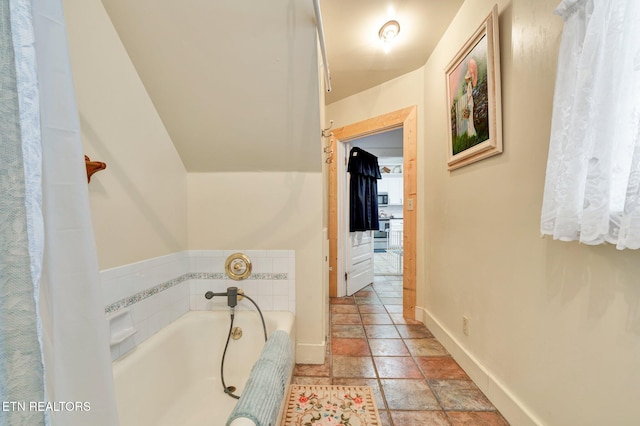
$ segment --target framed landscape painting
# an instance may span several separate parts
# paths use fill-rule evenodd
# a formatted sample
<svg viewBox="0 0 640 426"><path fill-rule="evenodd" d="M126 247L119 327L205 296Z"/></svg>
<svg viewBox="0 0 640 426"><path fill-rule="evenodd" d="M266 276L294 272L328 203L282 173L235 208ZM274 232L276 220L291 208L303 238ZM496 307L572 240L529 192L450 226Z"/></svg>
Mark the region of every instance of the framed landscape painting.
<svg viewBox="0 0 640 426"><path fill-rule="evenodd" d="M446 78L448 114L448 137L449 141L448 154L448 169L452 170L502 152L501 105L498 27L498 10L496 4L489 15L456 55L445 70Z"/></svg>

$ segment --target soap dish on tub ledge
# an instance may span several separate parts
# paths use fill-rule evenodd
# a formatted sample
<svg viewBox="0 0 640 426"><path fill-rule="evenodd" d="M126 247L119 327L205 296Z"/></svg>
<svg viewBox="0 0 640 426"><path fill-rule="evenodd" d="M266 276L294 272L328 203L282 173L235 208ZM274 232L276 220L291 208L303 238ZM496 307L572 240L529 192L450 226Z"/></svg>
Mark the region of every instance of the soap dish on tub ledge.
<svg viewBox="0 0 640 426"><path fill-rule="evenodd" d="M121 343L133 335L138 331L133 326L131 313L129 308L123 308L107 316L110 328L110 344L112 347Z"/></svg>

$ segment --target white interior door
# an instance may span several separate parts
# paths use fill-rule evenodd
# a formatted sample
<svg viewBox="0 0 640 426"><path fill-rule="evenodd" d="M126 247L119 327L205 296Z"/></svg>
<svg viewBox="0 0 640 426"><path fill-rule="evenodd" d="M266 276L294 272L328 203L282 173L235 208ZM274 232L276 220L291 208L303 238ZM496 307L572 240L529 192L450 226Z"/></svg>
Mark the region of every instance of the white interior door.
<svg viewBox="0 0 640 426"><path fill-rule="evenodd" d="M349 248L348 267L346 283L347 291L347 295L351 295L373 282L374 274L374 269L373 258L374 248L373 231L349 232Z"/></svg>
<svg viewBox="0 0 640 426"><path fill-rule="evenodd" d="M338 246L343 249L338 264L338 283L344 276L344 286L338 285L339 294L350 296L373 282L373 231L349 232L349 186L350 178L347 167L352 144L344 143L338 158L344 158L338 166L339 180L339 198L338 205L342 206L339 210L339 223L338 227L340 231Z"/></svg>

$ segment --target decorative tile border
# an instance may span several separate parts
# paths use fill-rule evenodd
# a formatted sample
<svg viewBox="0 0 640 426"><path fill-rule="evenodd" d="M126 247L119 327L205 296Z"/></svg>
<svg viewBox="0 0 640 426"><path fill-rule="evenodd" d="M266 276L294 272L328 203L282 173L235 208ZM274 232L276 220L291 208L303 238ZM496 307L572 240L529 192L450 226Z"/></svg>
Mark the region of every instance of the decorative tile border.
<svg viewBox="0 0 640 426"><path fill-rule="evenodd" d="M187 273L175 278L145 290L139 292L131 296L122 299L105 307L105 314L113 313L121 309L125 308L175 286L185 281L192 279L204 279L219 280L228 278L225 273L207 273L198 272L194 273ZM261 280L288 280L288 273L256 273L251 275L246 279Z"/></svg>
<svg viewBox="0 0 640 426"><path fill-rule="evenodd" d="M226 278L226 274L222 273L205 273L199 272L201 273L192 273L184 274L188 276L188 279L212 279L217 280L224 279Z"/></svg>
<svg viewBox="0 0 640 426"><path fill-rule="evenodd" d="M246 279L263 280L287 280L288 278L288 274L286 273L257 273L253 274L253 273Z"/></svg>

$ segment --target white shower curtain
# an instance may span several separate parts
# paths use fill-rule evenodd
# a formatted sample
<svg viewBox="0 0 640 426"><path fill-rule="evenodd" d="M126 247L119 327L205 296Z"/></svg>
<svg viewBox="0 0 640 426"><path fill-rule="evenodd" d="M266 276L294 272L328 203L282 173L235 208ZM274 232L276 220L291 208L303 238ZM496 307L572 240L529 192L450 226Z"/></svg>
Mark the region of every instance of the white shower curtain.
<svg viewBox="0 0 640 426"><path fill-rule="evenodd" d="M564 19L564 27L561 41L553 109L553 116L540 231L561 240L576 240L586 244L613 243L619 249L640 247L640 0L563 0L554 12Z"/></svg>
<svg viewBox="0 0 640 426"><path fill-rule="evenodd" d="M3 404L0 416L0 425L41 425L45 423L45 412L27 410L26 401L42 401L44 397L44 381L36 302L42 258L42 241L39 186L40 166L39 113L33 50L33 34L30 22L30 9L20 2L0 2L0 398Z"/></svg>
<svg viewBox="0 0 640 426"><path fill-rule="evenodd" d="M37 333L40 341L31 342L31 348L38 351L38 360L24 358L22 352L11 346L0 348L2 355L9 353L17 360L16 364L34 371L45 366L39 387L23 398L28 402L47 402L53 404L36 411L37 420L26 418L34 412L16 410L0 414L0 424L49 424L65 426L96 425L118 425L107 329L99 282L98 268L89 209L87 183L80 137L80 129L73 87L61 0L10 0L13 37L15 19L21 17L31 21L34 40L29 40L28 31L22 32L18 51L35 52L37 79L22 79L32 84L22 90L36 95L20 99L20 128L23 136L28 135L39 142L22 148L27 178L25 193L36 200L42 191L42 213L37 206L25 210L25 229L11 229L17 239L28 232L29 252L28 257L33 284L30 298L37 303L37 319L23 333ZM28 61L16 62L17 76L35 74L35 68L29 67ZM23 119L23 109L34 105L40 112L40 121ZM12 319L12 307L0 302L2 320ZM16 162L2 153L0 160L0 176L6 164ZM0 393L5 401L5 384L0 380ZM38 265L42 265L41 281L37 283ZM0 189L13 191L15 184ZM8 326L4 322L0 327L0 333ZM39 171L40 154L42 158L41 177ZM31 384L30 388L37 388L39 383ZM7 116L0 110L3 121ZM0 339L0 346L8 343ZM0 236L7 238L8 231ZM25 11L19 15L13 11Z"/></svg>

